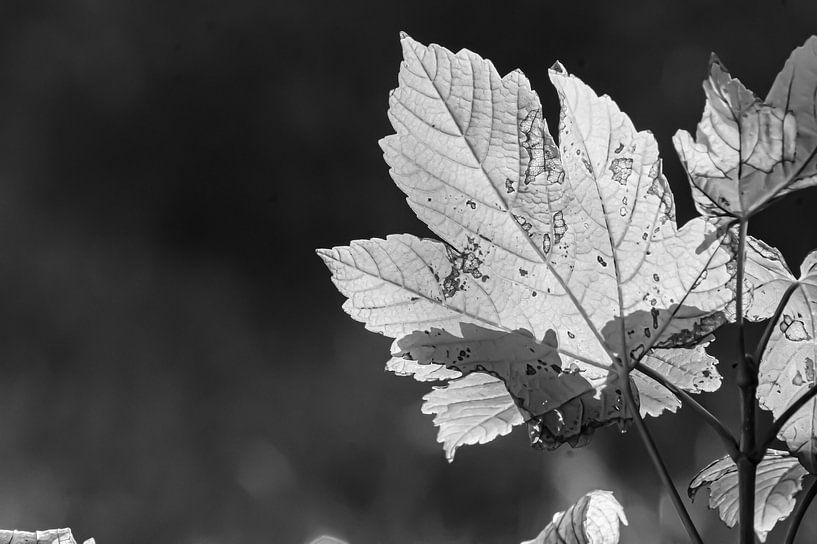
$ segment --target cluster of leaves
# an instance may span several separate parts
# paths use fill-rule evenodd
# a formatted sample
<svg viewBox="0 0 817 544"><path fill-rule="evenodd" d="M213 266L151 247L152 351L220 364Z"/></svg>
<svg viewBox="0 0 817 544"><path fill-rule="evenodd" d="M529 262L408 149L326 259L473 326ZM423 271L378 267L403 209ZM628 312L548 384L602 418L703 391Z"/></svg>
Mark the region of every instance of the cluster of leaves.
<svg viewBox="0 0 817 544"><path fill-rule="evenodd" d="M380 141L393 180L406 195L408 204L442 241L402 234L319 251L345 301L344 309L367 328L395 339L386 369L422 381L443 382L424 397L423 412L432 414L449 461L459 446L487 442L525 423L534 448L585 445L596 428L612 424L624 429L639 418L675 411L689 394L717 390L722 380L713 357L704 350L718 327L730 321L777 319L759 364L759 405L780 417L814 383L817 352L817 254L809 255L796 279L777 250L740 232L737 226L787 192L817 184L817 37L793 52L765 100L758 99L713 57L704 87L708 101L695 138L680 130L673 141L689 176L699 216L677 227L673 200L652 133L637 130L607 95L600 96L557 62L548 72L561 104L557 144L546 127L538 97L520 70L501 77L490 62L467 50L454 53L438 45L425 46L403 34L399 86L389 96L389 118L396 132ZM758 467L756 531L762 540L776 521L790 514L804 474L817 471L817 402L809 401L779 431L790 452L769 451ZM621 508L608 492L593 492L560 515L533 542L618 542L618 520L626 522ZM691 484L691 494L704 484L711 489L710 504L730 526L737 521L736 465L729 455L704 468Z"/></svg>

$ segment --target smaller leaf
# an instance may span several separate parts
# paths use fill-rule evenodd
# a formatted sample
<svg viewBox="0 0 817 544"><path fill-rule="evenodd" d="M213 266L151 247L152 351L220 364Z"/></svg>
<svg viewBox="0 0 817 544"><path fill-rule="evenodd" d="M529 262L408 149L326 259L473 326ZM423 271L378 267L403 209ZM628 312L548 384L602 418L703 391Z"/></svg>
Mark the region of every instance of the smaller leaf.
<svg viewBox="0 0 817 544"><path fill-rule="evenodd" d="M623 509L610 491L596 490L588 493L565 511L554 514L553 519L537 537L521 544L618 544L620 536L620 523L629 524Z"/></svg>
<svg viewBox="0 0 817 544"><path fill-rule="evenodd" d="M713 54L704 88L707 100L695 139L685 131L678 131L673 139L677 152L689 175L697 208L705 216L748 217L774 199L788 192L817 184L815 173L817 166L817 118L815 111L814 87L817 82L817 38L813 37L793 52L764 102L732 76Z"/></svg>
<svg viewBox="0 0 817 544"><path fill-rule="evenodd" d="M446 386L438 387L423 397L422 413L435 415L433 423L439 427L437 441L443 444L448 461L452 462L457 448L463 445L482 444L509 433L515 425L523 424L523 417L500 379L481 373L474 373L459 379L450 381Z"/></svg>
<svg viewBox="0 0 817 544"><path fill-rule="evenodd" d="M0 530L0 544L77 544L70 529L66 528L56 529L32 532L13 530ZM95 540L92 538L84 541L83 544L95 544Z"/></svg>
<svg viewBox="0 0 817 544"><path fill-rule="evenodd" d="M806 475L806 471L799 463L797 458L784 451L769 449L757 468L755 499L755 531L759 539L764 543L768 533L777 522L788 517L795 506L795 495L802 487L802 478ZM702 485L709 488L709 507L713 509L717 508L721 519L727 526L732 527L738 522L739 508L738 469L731 457L725 456L708 465L695 476L688 489L689 497L693 498Z"/></svg>
<svg viewBox="0 0 817 544"><path fill-rule="evenodd" d="M813 251L802 261L800 278L796 280L792 277L781 283L784 287L796 282L796 287L773 329L759 365L757 396L761 408L771 411L777 419L798 399L817 383L815 375L815 361L817 357L817 269L817 251ZM778 438L786 442L788 449L799 457L800 461L812 473L817 473L817 442L814 437L817 424L817 401L811 400L796 412L781 429Z"/></svg>

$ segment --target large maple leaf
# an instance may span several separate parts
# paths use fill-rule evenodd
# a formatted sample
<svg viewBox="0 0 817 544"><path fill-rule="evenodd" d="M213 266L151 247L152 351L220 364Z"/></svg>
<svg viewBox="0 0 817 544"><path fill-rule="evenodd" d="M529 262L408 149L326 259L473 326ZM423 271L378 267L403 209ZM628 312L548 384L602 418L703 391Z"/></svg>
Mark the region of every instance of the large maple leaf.
<svg viewBox="0 0 817 544"><path fill-rule="evenodd" d="M390 96L389 117L396 133L380 141L393 178L418 216L442 242L401 234L318 251L332 272L335 285L348 298L343 309L369 329L396 338L388 368L424 380L456 380L428 395L424 411L436 414L450 458L457 445L486 441L508 432L513 424L527 420L534 445L582 444L594 428L614 421L624 425L633 415L622 399L623 380L637 363L655 369L679 387L695 392L716 389L721 380L701 343L732 314L734 263L732 234L698 217L677 229L673 198L662 171L656 143L650 132L639 132L608 96L600 96L557 63L548 73L561 101L559 144L555 143L542 118L539 99L520 70L501 77L490 62L465 49L456 54L438 45L425 47L404 34L399 86ZM679 405L673 394L635 370L629 375L641 393L641 412L655 415ZM486 376L465 382L473 372Z"/></svg>

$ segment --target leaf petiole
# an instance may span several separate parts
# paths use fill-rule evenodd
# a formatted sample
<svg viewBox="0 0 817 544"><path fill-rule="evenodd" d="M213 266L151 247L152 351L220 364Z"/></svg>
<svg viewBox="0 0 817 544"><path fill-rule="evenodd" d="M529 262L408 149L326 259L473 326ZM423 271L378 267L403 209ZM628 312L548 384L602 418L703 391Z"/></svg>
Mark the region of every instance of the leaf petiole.
<svg viewBox="0 0 817 544"><path fill-rule="evenodd" d="M729 430L722 424L720 420L699 403L687 392L679 388L656 371L639 362L635 364L635 368L647 376L656 381L669 390L678 397L696 413L716 432L723 442L729 456L736 461L739 455L739 448L736 440Z"/></svg>
<svg viewBox="0 0 817 544"><path fill-rule="evenodd" d="M695 544L704 544L670 476L667 468L653 439L640 415L633 393L628 373L623 366L619 373L623 386L623 390L628 407L632 413L636 427L653 464L668 492L678 515L691 541Z"/></svg>

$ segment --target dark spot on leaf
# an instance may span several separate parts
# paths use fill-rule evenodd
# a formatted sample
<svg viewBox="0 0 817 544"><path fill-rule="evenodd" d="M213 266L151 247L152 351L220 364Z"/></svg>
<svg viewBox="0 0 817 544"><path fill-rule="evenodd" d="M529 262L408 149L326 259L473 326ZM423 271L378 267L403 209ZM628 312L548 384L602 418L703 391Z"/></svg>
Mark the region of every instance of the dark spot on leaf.
<svg viewBox="0 0 817 544"><path fill-rule="evenodd" d="M658 329L658 324L659 310L653 307L650 311L652 318L652 325L654 329Z"/></svg>
<svg viewBox="0 0 817 544"><path fill-rule="evenodd" d="M545 159L543 149L544 133L542 129L542 119L541 110L538 108L528 112L524 119L519 122L520 141L526 156L521 157L525 164L525 171L523 175L523 184L528 185L545 170Z"/></svg>
<svg viewBox="0 0 817 544"><path fill-rule="evenodd" d="M703 317L693 324L692 329L685 329L669 336L666 340L656 344L656 347L666 348L675 347L690 347L698 342L702 338L706 337L723 324L727 322L727 318L723 312L719 311Z"/></svg>
<svg viewBox="0 0 817 544"><path fill-rule="evenodd" d="M612 161L609 168L613 175L612 179L622 185L626 185L628 179L632 171L633 160L630 158L617 158Z"/></svg>
<svg viewBox="0 0 817 544"><path fill-rule="evenodd" d="M568 227L563 217L563 213L559 211L555 213L554 212L553 217L552 225L554 236L554 243L559 244L568 229Z"/></svg>
<svg viewBox="0 0 817 544"><path fill-rule="evenodd" d="M811 338L807 332L803 321L794 319L792 316L784 315L782 320L778 326L788 340L795 342L807 340Z"/></svg>

